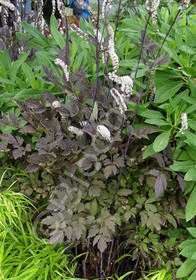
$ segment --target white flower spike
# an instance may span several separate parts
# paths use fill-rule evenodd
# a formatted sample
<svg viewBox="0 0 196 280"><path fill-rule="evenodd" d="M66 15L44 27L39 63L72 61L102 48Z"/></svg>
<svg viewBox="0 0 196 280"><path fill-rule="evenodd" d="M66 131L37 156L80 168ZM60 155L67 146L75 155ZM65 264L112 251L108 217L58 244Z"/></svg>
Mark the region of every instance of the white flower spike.
<svg viewBox="0 0 196 280"><path fill-rule="evenodd" d="M60 108L61 107L61 103L59 101L55 101L52 103L52 107L55 109Z"/></svg>
<svg viewBox="0 0 196 280"><path fill-rule="evenodd" d="M17 8L11 3L9 2L11 1L0 0L0 4L5 6L11 10L12 11L13 11Z"/></svg>
<svg viewBox="0 0 196 280"><path fill-rule="evenodd" d="M98 125L97 128L97 130L103 138L104 138L108 141L111 142L111 134L107 127L106 127L103 125Z"/></svg>
<svg viewBox="0 0 196 280"><path fill-rule="evenodd" d="M69 126L68 129L69 131L79 136L82 136L83 135L83 131L82 130L78 128L73 126Z"/></svg>
<svg viewBox="0 0 196 280"><path fill-rule="evenodd" d="M56 57L55 62L56 65L61 67L65 76L67 81L69 81L69 76L68 67L63 60L62 60L58 58L57 59Z"/></svg>
<svg viewBox="0 0 196 280"><path fill-rule="evenodd" d="M180 130L181 134L184 134L184 131L188 129L187 114L186 113L182 113L181 116L181 121L182 119L181 125L181 129Z"/></svg>
<svg viewBox="0 0 196 280"><path fill-rule="evenodd" d="M127 107L125 103L124 99L120 93L114 88L113 87L110 91L111 95L112 95L116 102L119 106L120 113L122 114L126 113L124 112L127 111Z"/></svg>

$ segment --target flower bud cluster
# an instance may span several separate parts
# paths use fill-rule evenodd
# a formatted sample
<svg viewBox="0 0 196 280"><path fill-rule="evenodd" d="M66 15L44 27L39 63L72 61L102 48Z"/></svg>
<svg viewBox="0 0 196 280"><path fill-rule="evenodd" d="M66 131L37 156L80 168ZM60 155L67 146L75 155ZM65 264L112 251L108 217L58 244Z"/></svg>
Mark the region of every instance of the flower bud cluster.
<svg viewBox="0 0 196 280"><path fill-rule="evenodd" d="M113 0L104 0L102 6L102 18L106 18L112 5Z"/></svg>
<svg viewBox="0 0 196 280"><path fill-rule="evenodd" d="M110 91L110 92L112 96L115 100L119 107L120 113L123 114L124 114L127 109L127 107L123 97L115 88L112 88Z"/></svg>
<svg viewBox="0 0 196 280"><path fill-rule="evenodd" d="M181 134L184 134L184 131L188 129L187 114L186 113L182 113L181 116L181 121L182 119L181 125L181 129L180 130Z"/></svg>
<svg viewBox="0 0 196 280"><path fill-rule="evenodd" d="M12 11L15 11L16 7L11 3L10 2L9 0L5 1L6 0L0 0L0 4L6 7Z"/></svg>
<svg viewBox="0 0 196 280"><path fill-rule="evenodd" d="M130 76L119 76L114 73L109 72L108 75L110 79L118 84L122 85L121 86L122 96L124 97L128 97L132 94L133 82Z"/></svg>
<svg viewBox="0 0 196 280"><path fill-rule="evenodd" d="M89 39L88 35L85 34L76 24L72 23L70 26L71 30L75 32L76 32L76 34L80 37L85 39L85 40L89 41Z"/></svg>
<svg viewBox="0 0 196 280"><path fill-rule="evenodd" d="M112 141L111 136L111 134L107 127L106 127L103 125L98 125L97 128L97 132L105 139L110 142Z"/></svg>
<svg viewBox="0 0 196 280"><path fill-rule="evenodd" d="M56 65L61 67L65 76L67 81L69 81L69 76L68 67L63 60L62 60L58 58L57 59L56 57L55 62Z"/></svg>
<svg viewBox="0 0 196 280"><path fill-rule="evenodd" d="M82 130L78 128L73 126L69 126L68 129L69 131L77 135L78 136L82 136L84 134Z"/></svg>

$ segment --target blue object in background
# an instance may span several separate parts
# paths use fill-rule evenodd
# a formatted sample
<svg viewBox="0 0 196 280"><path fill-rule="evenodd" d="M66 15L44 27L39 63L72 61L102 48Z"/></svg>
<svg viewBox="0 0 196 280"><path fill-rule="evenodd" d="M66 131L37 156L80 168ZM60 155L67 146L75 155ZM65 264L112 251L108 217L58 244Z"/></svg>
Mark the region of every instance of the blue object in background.
<svg viewBox="0 0 196 280"><path fill-rule="evenodd" d="M27 13L31 12L31 0L20 0L22 1L18 1L18 6L17 7L20 12L21 8L22 3L25 7L25 12Z"/></svg>
<svg viewBox="0 0 196 280"><path fill-rule="evenodd" d="M78 0L70 0L70 8L74 9L73 10L74 17L75 16L79 18L83 17L84 19L88 19L88 18L90 15L89 11L87 9L83 9L81 5L76 1ZM85 4L89 5L89 1L85 0L84 0Z"/></svg>

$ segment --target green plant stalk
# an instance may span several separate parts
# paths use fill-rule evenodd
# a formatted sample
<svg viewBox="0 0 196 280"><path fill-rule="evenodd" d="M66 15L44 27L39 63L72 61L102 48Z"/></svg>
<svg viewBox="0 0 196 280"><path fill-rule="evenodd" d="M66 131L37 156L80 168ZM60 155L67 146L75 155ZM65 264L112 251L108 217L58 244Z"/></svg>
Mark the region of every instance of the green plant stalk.
<svg viewBox="0 0 196 280"><path fill-rule="evenodd" d="M179 15L181 11L182 10L178 10L178 11L167 33L160 47L154 60L149 68L145 77L145 78L140 95L137 105L136 112L135 112L133 120L131 126L133 127L135 123L136 118L139 108L141 100L144 90L148 77L148 76L154 65L155 61L158 57L168 36ZM124 161L125 163L125 160L127 153L129 145L130 145L131 136L129 133L128 139L126 143L125 148L123 155ZM120 172L119 176L118 185L118 190L120 186L120 182L122 174L123 167L122 166Z"/></svg>

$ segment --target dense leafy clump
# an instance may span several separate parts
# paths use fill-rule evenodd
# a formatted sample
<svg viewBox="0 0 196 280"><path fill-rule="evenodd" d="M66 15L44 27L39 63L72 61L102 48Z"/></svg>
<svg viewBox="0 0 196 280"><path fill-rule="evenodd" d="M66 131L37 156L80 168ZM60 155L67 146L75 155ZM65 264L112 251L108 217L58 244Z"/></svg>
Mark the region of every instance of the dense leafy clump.
<svg viewBox="0 0 196 280"><path fill-rule="evenodd" d="M60 33L58 22L52 14L50 21L50 35L42 33L32 26L25 22L21 25L27 33L17 33L18 39L26 39L28 46L36 50L33 60L28 62L29 52L24 52L16 61L12 62L6 50L0 54L5 63L1 63L1 99L2 113L0 124L2 128L0 148L12 162L27 173L25 181L20 175L21 188L39 202L48 200L46 209L36 218L35 227L41 224L42 228L36 231L48 237L51 243L71 244L79 253L87 252L82 261L82 268L85 278L93 277L86 272L87 267L99 278L116 273L133 271L133 278L146 277L142 270L160 269L164 266L172 273L181 263L177 245L185 236L185 217L187 222L194 218L195 184L195 70L195 15L187 16L183 11L183 6L171 5L158 11L153 11L153 18L143 6L137 12L141 17L136 17L133 12L121 24L122 29L118 31L108 24L106 12L109 8L105 2L102 11L102 22L85 22L81 19L79 27L73 24L68 28L68 15L63 22L67 34ZM178 272L181 278L194 272L194 256L185 250L181 253L186 257L190 258ZM184 213L187 198L180 195L181 190L187 194L192 191ZM192 267L185 275L182 268L191 263ZM13 102L3 107L9 97ZM165 277L165 267L161 272ZM29 192L29 184L33 186ZM182 18L178 19L181 12Z"/></svg>

